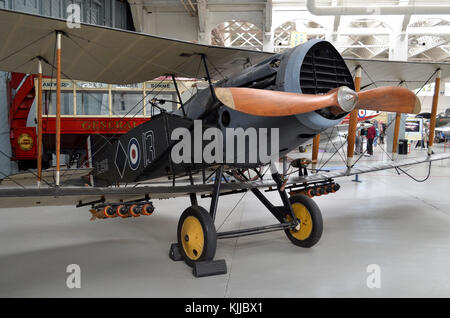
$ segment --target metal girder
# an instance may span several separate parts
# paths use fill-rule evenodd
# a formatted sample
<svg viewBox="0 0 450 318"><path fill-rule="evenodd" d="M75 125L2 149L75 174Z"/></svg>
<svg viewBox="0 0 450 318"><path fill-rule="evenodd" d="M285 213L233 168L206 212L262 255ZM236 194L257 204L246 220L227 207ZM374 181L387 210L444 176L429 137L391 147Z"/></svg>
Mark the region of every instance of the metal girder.
<svg viewBox="0 0 450 318"><path fill-rule="evenodd" d="M197 3L197 9L199 25L199 31L200 33L204 33L206 30L206 26L207 6L207 0L198 0Z"/></svg>
<svg viewBox="0 0 450 318"><path fill-rule="evenodd" d="M443 39L438 37L430 36L424 36L426 37L421 37L417 46L409 48L409 57L413 57L430 50L432 49L448 43L450 42L450 39ZM419 44L423 43L426 45L421 45Z"/></svg>
<svg viewBox="0 0 450 318"><path fill-rule="evenodd" d="M384 58L391 56L390 49L397 50L390 39L392 34L398 34L400 39L404 39L424 36L431 37L445 37L441 40L433 42L424 46L416 46L410 43L408 58L416 60L425 59L425 60L434 59L445 60L449 52L446 48L440 50L440 46L446 43L446 36L450 36L450 29L445 17L431 18L427 15L422 17L410 14L405 14L400 17L392 16L391 20L385 17L379 17L368 14L360 17L356 16L353 21L338 15L318 18L305 13L305 5L301 3L297 4L292 1L270 0L264 2L242 1L230 3L201 0L180 0L187 12L198 17L199 33L199 39L206 39L207 25L207 14L216 10L223 12L223 6L229 6L236 10L245 11L248 6L248 12L262 11L260 30L232 27L233 22L250 23L243 21L235 21L231 12L229 21L221 24L228 25L228 29L215 28L210 35L213 44L227 46L261 50L263 47L271 51L273 46L267 45L268 41L273 42L274 51L278 52L290 47L290 36L293 31L305 32L309 38L325 37L334 43L344 55L371 58ZM298 10L299 14L294 20L286 21L280 25L273 25L274 21L284 21L281 17L285 14L287 6L291 12ZM392 5L409 7L412 0L392 0ZM341 7L348 1L336 0L330 1L332 7ZM310 21L303 24L301 29L296 29L294 23L298 20ZM351 3L358 4L356 0ZM383 1L387 4L391 2Z"/></svg>

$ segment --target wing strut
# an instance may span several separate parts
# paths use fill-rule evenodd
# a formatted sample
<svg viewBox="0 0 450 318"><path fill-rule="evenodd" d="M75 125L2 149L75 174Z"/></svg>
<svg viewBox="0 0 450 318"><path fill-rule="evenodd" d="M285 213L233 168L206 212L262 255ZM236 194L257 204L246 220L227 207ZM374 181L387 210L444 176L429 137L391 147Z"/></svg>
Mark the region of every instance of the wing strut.
<svg viewBox="0 0 450 318"><path fill-rule="evenodd" d="M61 133L61 45L62 33L57 31L57 82L56 105L56 186L60 186L60 155Z"/></svg>
<svg viewBox="0 0 450 318"><path fill-rule="evenodd" d="M396 160L398 154L397 153L397 149L399 134L400 127L401 121L401 115L400 113L396 113L394 131L393 137L392 152L392 160Z"/></svg>
<svg viewBox="0 0 450 318"><path fill-rule="evenodd" d="M207 58L205 54L201 54L201 58L204 65L204 67L207 78L209 84L209 88L213 97L217 100L217 99L213 85L211 79L207 63Z"/></svg>
<svg viewBox="0 0 450 318"><path fill-rule="evenodd" d="M439 99L439 95L441 79L441 70L439 69L436 76L435 81L435 86L432 105L432 109L430 123L429 131L428 148L428 155L432 155L432 148L434 140L435 132L436 120L438 103Z"/></svg>
<svg viewBox="0 0 450 318"><path fill-rule="evenodd" d="M174 85L174 86L176 90L177 96L179 100L181 109L182 109L183 116L186 117L186 114L183 101L182 100L181 96L177 83L175 76L176 75L171 75Z"/></svg>
<svg viewBox="0 0 450 318"><path fill-rule="evenodd" d="M313 142L312 159L312 172L314 173L316 172L316 168L318 161L318 156L320 141L320 134L318 134L313 138Z"/></svg>
<svg viewBox="0 0 450 318"><path fill-rule="evenodd" d="M39 188L41 184L42 174L42 103L42 80L43 76L42 71L42 62L40 58L38 61L38 88L37 97L38 95L37 104L37 117L38 123L37 128L38 132L37 149L38 153L37 162L37 184Z"/></svg>
<svg viewBox="0 0 450 318"><path fill-rule="evenodd" d="M400 112L396 112L395 120L393 137L392 152L392 160L395 161L398 157L398 145L400 129L401 121L401 114ZM401 81L399 85L400 86L404 87L405 86L405 82L403 81Z"/></svg>
<svg viewBox="0 0 450 318"><path fill-rule="evenodd" d="M358 119L358 109L353 109L350 114L349 124L348 128L347 159L347 167L351 167L353 159L355 144L356 134ZM361 77L362 73L360 64L356 67L355 80L355 91L358 92L360 91L361 81Z"/></svg>

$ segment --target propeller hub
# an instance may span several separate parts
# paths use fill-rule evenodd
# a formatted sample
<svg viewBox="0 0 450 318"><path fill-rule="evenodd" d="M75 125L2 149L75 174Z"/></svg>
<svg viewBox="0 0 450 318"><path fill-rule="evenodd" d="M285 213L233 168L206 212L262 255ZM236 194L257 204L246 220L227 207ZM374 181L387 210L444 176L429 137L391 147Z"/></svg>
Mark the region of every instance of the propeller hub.
<svg viewBox="0 0 450 318"><path fill-rule="evenodd" d="M338 99L339 106L343 111L348 112L352 111L354 109L358 102L358 96L356 92L348 87L344 86L343 86L338 89L337 99Z"/></svg>

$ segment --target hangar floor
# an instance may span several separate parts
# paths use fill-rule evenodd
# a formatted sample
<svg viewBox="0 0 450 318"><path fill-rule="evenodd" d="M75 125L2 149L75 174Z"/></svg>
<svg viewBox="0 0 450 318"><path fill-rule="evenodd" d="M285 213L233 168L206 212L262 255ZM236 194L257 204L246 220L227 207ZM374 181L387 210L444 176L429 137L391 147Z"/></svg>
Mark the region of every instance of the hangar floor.
<svg viewBox="0 0 450 318"><path fill-rule="evenodd" d="M361 175L362 183L351 182L351 178L340 179L342 189L337 193L316 199L324 217L324 233L319 244L310 249L302 249L291 244L282 232L218 241L217 258L227 259L228 275L194 279L190 269L182 262L174 263L168 257L169 243L176 239L175 231L179 215L188 204L188 199L156 201L157 212L153 216L134 219L89 222L89 211L71 207L0 210L0 297L327 297L450 297L450 276L448 272L450 261L450 160L434 163L430 179L423 183L415 182L405 175L397 176L394 170ZM222 230L274 223L274 219L251 194L247 194L224 224ZM220 225L242 195L238 194L220 199L217 224ZM81 289L68 289L66 267L70 264L78 264L81 268ZM378 264L381 270L381 289L369 289L366 284L368 264ZM427 167L419 167L409 172L420 178L426 175ZM199 203L207 208L209 201L205 199ZM277 194L271 193L271 199L278 199ZM378 147L377 156L383 156Z"/></svg>

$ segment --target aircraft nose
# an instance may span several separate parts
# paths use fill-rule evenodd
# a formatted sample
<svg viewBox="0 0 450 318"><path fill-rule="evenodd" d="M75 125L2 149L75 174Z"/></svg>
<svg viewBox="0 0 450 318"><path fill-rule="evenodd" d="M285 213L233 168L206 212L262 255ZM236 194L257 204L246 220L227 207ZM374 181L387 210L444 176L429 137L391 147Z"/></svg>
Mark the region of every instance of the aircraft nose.
<svg viewBox="0 0 450 318"><path fill-rule="evenodd" d="M356 92L348 87L344 86L343 86L339 88L337 97L340 108L346 112L350 112L354 109L358 102L358 96Z"/></svg>

